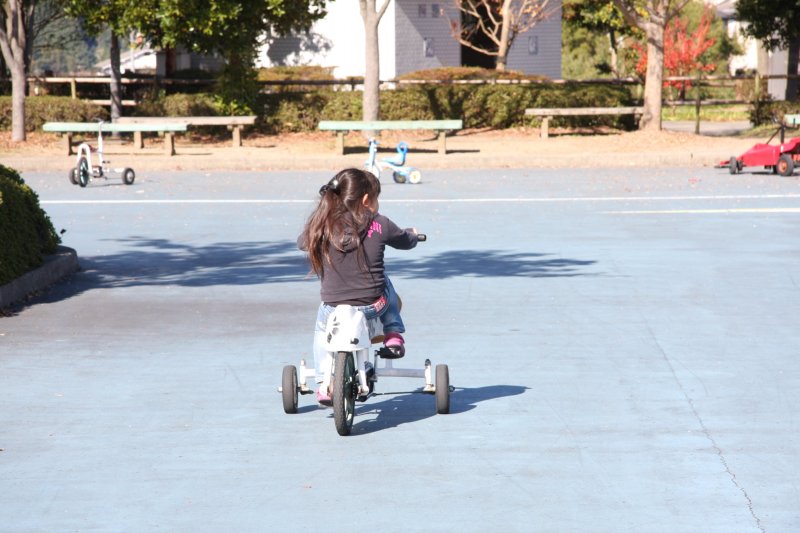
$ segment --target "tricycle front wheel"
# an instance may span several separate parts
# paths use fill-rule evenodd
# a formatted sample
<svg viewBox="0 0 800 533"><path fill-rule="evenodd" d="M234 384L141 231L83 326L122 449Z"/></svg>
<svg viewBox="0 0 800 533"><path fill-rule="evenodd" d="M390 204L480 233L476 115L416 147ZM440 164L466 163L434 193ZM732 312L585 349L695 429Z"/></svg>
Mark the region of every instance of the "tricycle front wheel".
<svg viewBox="0 0 800 533"><path fill-rule="evenodd" d="M346 436L350 434L354 418L357 382L353 354L349 352L338 352L335 357L332 398L333 404L335 426L339 435Z"/></svg>

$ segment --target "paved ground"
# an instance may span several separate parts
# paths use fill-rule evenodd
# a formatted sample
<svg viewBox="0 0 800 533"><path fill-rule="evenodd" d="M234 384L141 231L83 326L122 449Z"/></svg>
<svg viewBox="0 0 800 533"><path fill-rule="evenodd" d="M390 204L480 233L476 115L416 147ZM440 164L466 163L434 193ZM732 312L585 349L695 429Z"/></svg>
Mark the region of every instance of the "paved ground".
<svg viewBox="0 0 800 533"><path fill-rule="evenodd" d="M800 181L757 172L731 176L723 170L698 167L589 169L426 169L424 184L399 186L385 180L382 211L403 225L417 225L431 237L415 251L391 253L387 261L405 303L409 353L402 363L418 367L426 357L450 366L453 414L435 416L433 397L404 393L375 398L360 407L352 438L337 437L330 414L303 397L299 415L284 415L277 392L282 367L309 356L317 287L292 243L327 172L143 172L132 187L98 181L84 190L68 184L63 171L24 173L68 245L79 251L83 271L0 321L0 529L11 531L257 531L308 528L345 532L354 520L375 531L796 531L800 528L800 418L800 366L798 360ZM380 391L410 390L417 382L380 381Z"/></svg>

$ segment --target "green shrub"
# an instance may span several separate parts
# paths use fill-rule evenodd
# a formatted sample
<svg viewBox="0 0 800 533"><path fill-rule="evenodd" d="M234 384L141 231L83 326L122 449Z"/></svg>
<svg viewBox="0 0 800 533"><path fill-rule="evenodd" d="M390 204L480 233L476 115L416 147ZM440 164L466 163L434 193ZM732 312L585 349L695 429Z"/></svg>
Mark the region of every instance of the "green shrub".
<svg viewBox="0 0 800 533"><path fill-rule="evenodd" d="M49 218L39 205L38 195L27 185L16 171L0 164L0 240L3 252L0 256L0 285L8 283L23 274L41 265L45 255L54 253L60 240Z"/></svg>
<svg viewBox="0 0 800 533"><path fill-rule="evenodd" d="M773 124L775 120L782 120L785 114L800 114L800 103L789 101L781 101L762 100L755 102L750 111L750 121L756 126Z"/></svg>
<svg viewBox="0 0 800 533"><path fill-rule="evenodd" d="M167 117L194 116L215 116L220 114L213 95L206 93L187 94L183 93L168 95L161 91L152 93L135 108L135 116L163 116Z"/></svg>
<svg viewBox="0 0 800 533"><path fill-rule="evenodd" d="M96 120L109 120L109 112L103 107L84 100L73 99L69 97L49 96L26 97L25 106L25 113L26 131L33 131L40 130L43 124L48 121L71 122L92 122ZM0 96L0 130L11 130L11 97L5 96Z"/></svg>
<svg viewBox="0 0 800 533"><path fill-rule="evenodd" d="M260 95L259 104L264 116L263 125L266 130L272 132L293 132L314 131L320 119L352 119L346 111L350 104L346 93L337 93L330 91L315 91L304 93L285 93ZM333 102L330 116L323 113L329 102Z"/></svg>
<svg viewBox="0 0 800 533"><path fill-rule="evenodd" d="M634 100L626 88L610 84L605 85L555 84L545 82L525 84L456 84L452 85L430 84L416 84L381 92L381 118L385 120L417 120L462 118L465 128L480 128L489 127L498 129L530 125L532 120L524 115L525 109L531 107L610 107L634 105ZM319 120L360 120L362 115L362 93L349 91L316 91L303 93L287 93L262 95L259 106L263 113L265 132L292 132L315 131ZM605 125L628 129L635 128L633 117L601 117L563 117L554 121L555 125L574 126L594 126Z"/></svg>
<svg viewBox="0 0 800 533"><path fill-rule="evenodd" d="M548 78L537 75L528 75L518 71L498 71L495 69L488 69L477 67L440 67L438 68L428 69L411 72L400 76L396 79L402 80L444 81L457 80L545 80Z"/></svg>

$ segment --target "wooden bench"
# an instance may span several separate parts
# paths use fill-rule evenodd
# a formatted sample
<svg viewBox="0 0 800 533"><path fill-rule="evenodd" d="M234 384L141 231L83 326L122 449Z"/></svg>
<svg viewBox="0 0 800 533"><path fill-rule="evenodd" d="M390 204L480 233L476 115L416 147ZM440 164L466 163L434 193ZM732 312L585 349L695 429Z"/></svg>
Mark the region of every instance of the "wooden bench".
<svg viewBox="0 0 800 533"><path fill-rule="evenodd" d="M549 135L549 122L553 117L562 116L590 116L613 115L626 115L631 114L637 117L643 115L643 107L589 107L585 108L537 108L525 110L525 115L528 116L542 117L541 132L541 138L547 139Z"/></svg>
<svg viewBox="0 0 800 533"><path fill-rule="evenodd" d="M142 124L169 123L182 124L186 126L226 126L232 133L233 143L233 147L242 147L242 142L241 131L244 126L254 125L256 116L190 116L188 117L121 117L117 119L116 123L121 124ZM134 134L134 142L137 147L141 147L142 143L141 132Z"/></svg>
<svg viewBox="0 0 800 533"><path fill-rule="evenodd" d="M73 134L78 133L116 133L138 133L140 137L142 132L157 132L164 135L165 141L165 153L170 156L175 154L174 137L174 132L185 132L187 128L186 124L166 123L162 121L161 123L140 124L101 123L95 122L90 123L74 122L48 122L43 125L43 131L61 134L65 136L66 142L67 155L73 155Z"/></svg>
<svg viewBox="0 0 800 533"><path fill-rule="evenodd" d="M438 154L446 154L446 134L450 131L463 129L463 120L451 120L420 120L398 121L320 121L318 126L321 131L335 131L337 135L336 151L340 154L344 154L344 135L351 131L410 130L434 130L438 136Z"/></svg>

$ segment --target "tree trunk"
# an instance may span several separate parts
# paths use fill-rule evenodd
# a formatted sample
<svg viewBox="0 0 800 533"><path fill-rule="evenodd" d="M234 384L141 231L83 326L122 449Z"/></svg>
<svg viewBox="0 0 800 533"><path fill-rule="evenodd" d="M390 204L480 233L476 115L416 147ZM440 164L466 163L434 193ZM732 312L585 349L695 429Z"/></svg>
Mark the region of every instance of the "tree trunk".
<svg viewBox="0 0 800 533"><path fill-rule="evenodd" d="M639 129L649 131L661 131L662 127L661 113L662 109L664 50L664 26L652 21L646 25L647 51L647 67L644 92L644 108Z"/></svg>
<svg viewBox="0 0 800 533"><path fill-rule="evenodd" d="M617 48L616 33L613 29L609 29L607 34L609 42L609 50L610 58L609 63L611 74L617 79L621 78L620 72L618 66L618 53Z"/></svg>
<svg viewBox="0 0 800 533"><path fill-rule="evenodd" d="M111 109L111 121L116 122L118 118L122 116L121 82L120 61L120 48L119 39L112 29L110 49L111 73L110 91Z"/></svg>
<svg viewBox="0 0 800 533"><path fill-rule="evenodd" d="M501 10L501 26L500 39L496 61L496 70L501 72L506 70L509 50L510 48L510 25L511 27L510 12L511 0L504 0Z"/></svg>
<svg viewBox="0 0 800 533"><path fill-rule="evenodd" d="M14 142L24 142L26 139L26 124L25 115L26 77L24 61L20 56L20 60L14 60L11 66L12 96L12 133L11 140Z"/></svg>
<svg viewBox="0 0 800 533"><path fill-rule="evenodd" d="M379 120L379 83L379 52L378 29L380 17L375 8L375 0L367 0L362 2L362 8L361 12L364 23L365 37L365 69L362 105L363 111L362 116L365 121Z"/></svg>
<svg viewBox="0 0 800 533"><path fill-rule="evenodd" d="M787 83L785 97L786 101L795 101L798 97L798 81L797 77L798 69L798 62L800 62L800 38L794 38L789 44L787 55Z"/></svg>
<svg viewBox="0 0 800 533"><path fill-rule="evenodd" d="M25 54L27 39L27 27L25 22L26 10L21 0L9 0L3 3L4 15L2 19L4 25L0 29L0 49L11 74L12 94L12 118L11 141L16 142L22 142L26 140L25 114L25 99L27 87L26 76L26 63Z"/></svg>

